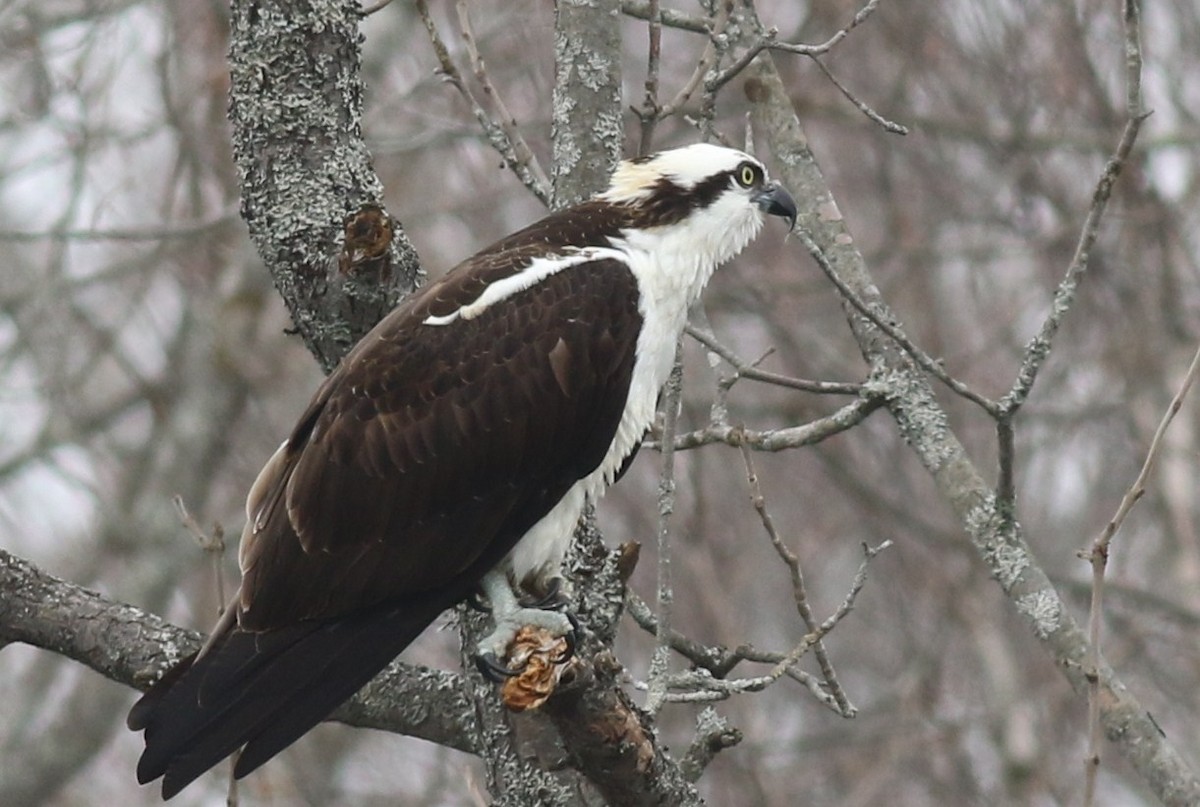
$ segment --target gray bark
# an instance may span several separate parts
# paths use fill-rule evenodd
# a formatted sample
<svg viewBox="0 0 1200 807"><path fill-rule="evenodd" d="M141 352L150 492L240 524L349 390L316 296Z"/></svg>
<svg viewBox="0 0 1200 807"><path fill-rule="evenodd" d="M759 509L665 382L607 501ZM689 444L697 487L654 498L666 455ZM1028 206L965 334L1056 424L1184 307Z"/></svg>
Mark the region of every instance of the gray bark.
<svg viewBox="0 0 1200 807"><path fill-rule="evenodd" d="M350 347L423 278L415 252L398 226L385 264L367 272L345 272L337 268L344 220L367 205L382 205L382 185L374 172L361 133L363 85L360 76L359 3L354 0L309 0L305 2L234 2L231 10L230 105L234 156L241 183L242 214L258 251L293 317L296 329L327 373Z"/></svg>
<svg viewBox="0 0 1200 807"><path fill-rule="evenodd" d="M552 112L553 184L553 207L560 208L576 203L605 188L613 168L622 155L623 134L621 84L620 3L615 0L559 0L556 5L555 48L556 70Z"/></svg>

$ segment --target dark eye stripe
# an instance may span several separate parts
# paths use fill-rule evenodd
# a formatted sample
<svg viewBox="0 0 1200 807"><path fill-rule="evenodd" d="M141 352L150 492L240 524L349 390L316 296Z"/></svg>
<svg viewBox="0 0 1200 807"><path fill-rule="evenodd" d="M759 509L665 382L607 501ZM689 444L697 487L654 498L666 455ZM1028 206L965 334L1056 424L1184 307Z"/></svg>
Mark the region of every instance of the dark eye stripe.
<svg viewBox="0 0 1200 807"><path fill-rule="evenodd" d="M650 195L638 205L638 222L640 226L657 226L677 223L695 211L706 208L714 203L721 194L733 184L738 183L743 169L750 168L754 174L754 181L761 181L763 170L753 163L744 162L732 169L720 172L701 181L689 190L663 177L653 187Z"/></svg>

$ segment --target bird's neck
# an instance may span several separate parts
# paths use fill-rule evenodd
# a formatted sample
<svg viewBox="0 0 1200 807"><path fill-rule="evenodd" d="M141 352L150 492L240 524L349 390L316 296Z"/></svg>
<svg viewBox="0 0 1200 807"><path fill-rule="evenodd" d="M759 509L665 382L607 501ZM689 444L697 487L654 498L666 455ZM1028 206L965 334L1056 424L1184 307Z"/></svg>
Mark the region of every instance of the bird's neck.
<svg viewBox="0 0 1200 807"><path fill-rule="evenodd" d="M705 286L717 268L737 255L756 234L761 225L761 218L749 215L743 223L734 228L706 228L702 226L670 226L645 230L624 230L620 238L612 239L613 246L629 255L631 264L647 304L659 309L666 315L681 318L699 298Z"/></svg>

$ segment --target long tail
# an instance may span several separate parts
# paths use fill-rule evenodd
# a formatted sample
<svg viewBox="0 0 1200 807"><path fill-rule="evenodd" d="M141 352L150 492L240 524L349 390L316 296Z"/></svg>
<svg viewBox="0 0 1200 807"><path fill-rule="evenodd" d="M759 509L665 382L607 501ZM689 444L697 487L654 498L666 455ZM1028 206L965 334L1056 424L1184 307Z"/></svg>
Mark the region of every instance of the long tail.
<svg viewBox="0 0 1200 807"><path fill-rule="evenodd" d="M422 632L447 605L439 601L412 602L334 620L307 622L258 634L231 627L213 638L201 653L184 659L135 704L126 720L131 730L143 730L146 747L137 767L138 781L143 784L163 776L162 795L166 800L243 745L233 774L240 779L288 746L361 688Z"/></svg>

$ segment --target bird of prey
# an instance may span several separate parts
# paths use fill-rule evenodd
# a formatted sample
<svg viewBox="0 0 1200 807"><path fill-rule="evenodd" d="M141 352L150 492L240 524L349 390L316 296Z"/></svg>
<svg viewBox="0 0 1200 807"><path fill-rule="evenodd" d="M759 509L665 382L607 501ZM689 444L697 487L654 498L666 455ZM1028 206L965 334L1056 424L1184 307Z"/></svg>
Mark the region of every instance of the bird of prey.
<svg viewBox="0 0 1200 807"><path fill-rule="evenodd" d="M756 159L735 149L698 144L621 162L605 192L503 238L404 300L353 348L318 390L286 441L266 463L248 494L239 558L243 578L236 597L202 649L173 668L131 709L128 724L144 733L146 747L136 771L142 784L161 777L166 799L240 747L234 776L245 775L288 746L369 681L444 611L481 590L492 604L496 629L477 649L484 659L500 659L520 625L538 625L561 637L573 631L571 621L560 611L521 606L510 586L551 590L582 509L621 474L651 424L688 311L717 267L737 255L759 231L766 213L796 222L795 202Z"/></svg>

